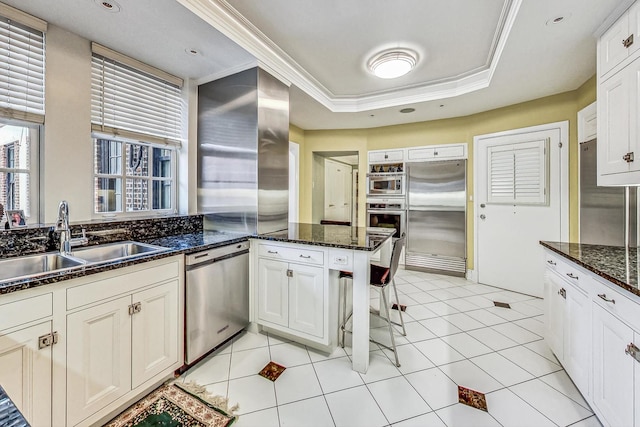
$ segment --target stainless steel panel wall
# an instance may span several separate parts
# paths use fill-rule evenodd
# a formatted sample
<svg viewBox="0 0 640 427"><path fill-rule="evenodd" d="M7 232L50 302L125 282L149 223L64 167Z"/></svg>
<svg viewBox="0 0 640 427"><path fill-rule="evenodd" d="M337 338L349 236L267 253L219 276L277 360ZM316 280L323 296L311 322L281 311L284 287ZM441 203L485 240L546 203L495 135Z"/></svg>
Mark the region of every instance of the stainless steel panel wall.
<svg viewBox="0 0 640 427"><path fill-rule="evenodd" d="M261 233L286 229L288 218L288 137L289 100L288 87L258 67L198 86L198 212L204 214L204 229L219 229Z"/></svg>
<svg viewBox="0 0 640 427"><path fill-rule="evenodd" d="M596 140L580 143L580 243L611 245L625 246L625 187L607 187L597 186L597 165ZM633 229L635 230L635 220ZM635 196L633 202L635 205Z"/></svg>
<svg viewBox="0 0 640 427"><path fill-rule="evenodd" d="M257 68L258 72L258 215L257 232L264 233L287 229L288 223L288 202L289 198L288 187L289 145L289 96L288 87L265 71Z"/></svg>

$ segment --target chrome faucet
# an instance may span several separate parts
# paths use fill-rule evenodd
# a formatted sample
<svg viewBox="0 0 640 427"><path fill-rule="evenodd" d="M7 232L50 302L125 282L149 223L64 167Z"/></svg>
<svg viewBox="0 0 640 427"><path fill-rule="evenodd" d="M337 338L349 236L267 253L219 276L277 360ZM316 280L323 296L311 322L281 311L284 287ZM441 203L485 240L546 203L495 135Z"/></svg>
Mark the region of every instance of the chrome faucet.
<svg viewBox="0 0 640 427"><path fill-rule="evenodd" d="M85 245L89 243L85 233L85 229L82 229L82 237L78 238L71 238L71 230L69 224L69 211L68 202L64 200L60 202L58 209L58 217L56 223L55 231L60 233L60 250L62 254L68 254L73 246Z"/></svg>

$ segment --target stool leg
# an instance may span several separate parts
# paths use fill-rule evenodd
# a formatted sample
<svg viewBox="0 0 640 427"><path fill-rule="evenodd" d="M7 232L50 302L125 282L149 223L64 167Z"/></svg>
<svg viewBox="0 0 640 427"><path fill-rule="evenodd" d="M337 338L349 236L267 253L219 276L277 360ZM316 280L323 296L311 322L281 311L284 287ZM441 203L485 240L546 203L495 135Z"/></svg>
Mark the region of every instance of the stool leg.
<svg viewBox="0 0 640 427"><path fill-rule="evenodd" d="M383 292L383 288L381 288L380 291L383 301L385 308L386 316L389 330L390 334L391 342L395 358L396 366L399 367L401 366L398 359L397 350L395 342L394 333L390 318L390 314L389 310L390 310L385 293Z"/></svg>
<svg viewBox="0 0 640 427"><path fill-rule="evenodd" d="M402 336L406 336L405 324L404 324L402 312L400 305L399 299L395 282L395 279L392 279L392 285L395 295L396 302L398 307L398 311L402 328Z"/></svg>

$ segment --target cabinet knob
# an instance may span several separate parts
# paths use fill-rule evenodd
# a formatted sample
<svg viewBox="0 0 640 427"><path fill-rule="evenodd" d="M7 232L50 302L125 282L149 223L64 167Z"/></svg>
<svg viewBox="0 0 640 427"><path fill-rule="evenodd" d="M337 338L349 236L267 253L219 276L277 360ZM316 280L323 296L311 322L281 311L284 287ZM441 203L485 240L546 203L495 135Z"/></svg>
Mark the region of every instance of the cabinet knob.
<svg viewBox="0 0 640 427"><path fill-rule="evenodd" d="M287 277L291 278L292 276L293 278L293 271L290 269L288 269L286 273Z"/></svg>
<svg viewBox="0 0 640 427"><path fill-rule="evenodd" d="M634 35L632 34L626 39L622 40L622 43L625 48L628 48L633 44L634 40Z"/></svg>
<svg viewBox="0 0 640 427"><path fill-rule="evenodd" d="M482 214L480 215L480 219L482 219L482 220L486 219L486 215Z"/></svg>

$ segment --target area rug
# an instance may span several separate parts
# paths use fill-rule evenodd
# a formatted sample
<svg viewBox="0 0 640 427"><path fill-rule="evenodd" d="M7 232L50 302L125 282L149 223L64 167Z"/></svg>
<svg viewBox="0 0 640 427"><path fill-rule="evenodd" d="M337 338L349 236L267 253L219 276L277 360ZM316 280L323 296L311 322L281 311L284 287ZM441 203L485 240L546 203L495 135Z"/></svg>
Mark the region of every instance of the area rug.
<svg viewBox="0 0 640 427"><path fill-rule="evenodd" d="M193 383L172 383L163 385L133 405L106 425L108 427L176 427L180 426L193 427L228 427L238 418L232 414L238 409L237 404L229 409L227 399L209 395L204 387Z"/></svg>

